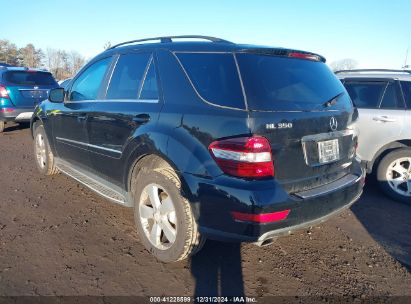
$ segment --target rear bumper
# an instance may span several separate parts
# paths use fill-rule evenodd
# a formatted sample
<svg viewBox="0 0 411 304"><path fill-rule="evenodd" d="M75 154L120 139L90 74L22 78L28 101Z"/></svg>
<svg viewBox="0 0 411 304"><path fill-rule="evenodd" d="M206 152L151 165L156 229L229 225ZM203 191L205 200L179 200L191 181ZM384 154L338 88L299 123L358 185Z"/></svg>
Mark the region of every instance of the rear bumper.
<svg viewBox="0 0 411 304"><path fill-rule="evenodd" d="M208 238L226 241L237 241L262 242L267 239L286 234L294 230L302 229L324 221L330 217L350 207L361 195L364 182L365 172L361 167L359 163L355 161L352 166L350 175L325 185L303 192L291 194L286 193L278 182L273 180L253 182L223 176L212 180L202 179L198 177L183 175L192 193L191 201L193 210L199 224L200 232ZM289 216L285 220L267 223L253 223L234 220L232 216L233 211L252 214L279 212L277 211L290 210Z"/></svg>
<svg viewBox="0 0 411 304"><path fill-rule="evenodd" d="M33 114L34 110L34 107L24 107L19 108L13 107L14 108L8 107L7 108L7 112L0 112L0 121L7 121L26 122L30 122L31 118L31 114L30 116L29 113ZM1 108L0 108L1 111L3 109Z"/></svg>

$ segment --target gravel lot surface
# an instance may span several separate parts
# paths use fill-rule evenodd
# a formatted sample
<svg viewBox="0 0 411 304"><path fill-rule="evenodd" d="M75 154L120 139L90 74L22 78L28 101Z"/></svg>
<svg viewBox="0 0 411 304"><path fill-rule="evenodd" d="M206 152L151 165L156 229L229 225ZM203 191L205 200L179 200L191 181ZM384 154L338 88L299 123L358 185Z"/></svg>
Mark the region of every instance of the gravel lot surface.
<svg viewBox="0 0 411 304"><path fill-rule="evenodd" d="M389 200L380 193L373 182L368 182L363 196L351 209L321 225L279 239L270 246L260 247L250 244L221 243L209 241L201 252L190 260L172 264L163 264L155 260L143 247L135 230L132 210L109 202L73 180L61 174L51 177L44 177L38 174L35 167L29 130L9 125L4 134L0 134L0 296L35 295L146 295L154 296L167 295L239 295L243 293L248 296L277 295L346 295L362 297L389 295L411 295L411 206Z"/></svg>

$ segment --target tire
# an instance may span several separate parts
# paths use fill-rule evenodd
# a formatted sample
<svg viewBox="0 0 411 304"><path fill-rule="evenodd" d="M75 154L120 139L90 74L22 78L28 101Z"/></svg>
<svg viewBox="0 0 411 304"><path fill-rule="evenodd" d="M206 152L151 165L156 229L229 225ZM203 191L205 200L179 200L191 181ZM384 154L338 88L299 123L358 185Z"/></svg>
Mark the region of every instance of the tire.
<svg viewBox="0 0 411 304"><path fill-rule="evenodd" d="M157 169L150 169L145 167L140 169L137 175L132 177L132 193L134 201L134 213L136 225L142 242L146 249L162 262L176 262L187 258L193 255L200 250L206 240L199 234L197 224L193 216L190 204L187 199L182 196L181 191L181 184L178 178L174 172L170 167ZM154 199L155 203L153 203L153 197L157 197L158 200Z"/></svg>
<svg viewBox="0 0 411 304"><path fill-rule="evenodd" d="M50 148L46 134L43 125L39 124L35 124L33 133L34 137L34 142L33 140L34 148L34 153L35 157L36 165L40 173L46 175L50 175L57 174L58 170L55 164L54 160L54 156Z"/></svg>
<svg viewBox="0 0 411 304"><path fill-rule="evenodd" d="M377 172L377 181L382 191L394 200L406 203L411 204L411 148L400 148L389 153L383 157L378 165Z"/></svg>
<svg viewBox="0 0 411 304"><path fill-rule="evenodd" d="M5 122L4 121L0 121L0 133L3 133L5 128Z"/></svg>

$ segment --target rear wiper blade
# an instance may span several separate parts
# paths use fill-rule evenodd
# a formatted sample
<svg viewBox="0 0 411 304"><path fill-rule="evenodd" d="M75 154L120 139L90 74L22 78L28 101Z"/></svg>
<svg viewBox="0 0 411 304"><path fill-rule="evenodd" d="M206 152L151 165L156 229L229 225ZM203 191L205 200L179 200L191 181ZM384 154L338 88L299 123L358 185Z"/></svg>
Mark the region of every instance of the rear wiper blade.
<svg viewBox="0 0 411 304"><path fill-rule="evenodd" d="M339 98L340 97L346 92L342 92L340 93L329 100L323 104L324 106L325 107L329 107L336 104Z"/></svg>

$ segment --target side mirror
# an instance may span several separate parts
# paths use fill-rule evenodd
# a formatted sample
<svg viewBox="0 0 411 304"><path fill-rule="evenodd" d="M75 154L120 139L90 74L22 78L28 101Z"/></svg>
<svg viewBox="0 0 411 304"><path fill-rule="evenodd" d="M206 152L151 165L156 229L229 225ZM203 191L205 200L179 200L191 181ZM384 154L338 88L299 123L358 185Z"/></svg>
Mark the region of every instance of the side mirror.
<svg viewBox="0 0 411 304"><path fill-rule="evenodd" d="M50 102L56 103L60 103L64 102L64 89L62 88L54 88L56 89L51 89L49 93L49 97L48 98Z"/></svg>

